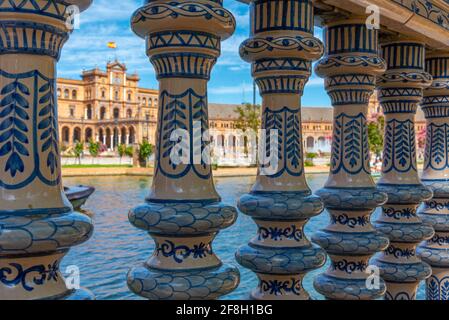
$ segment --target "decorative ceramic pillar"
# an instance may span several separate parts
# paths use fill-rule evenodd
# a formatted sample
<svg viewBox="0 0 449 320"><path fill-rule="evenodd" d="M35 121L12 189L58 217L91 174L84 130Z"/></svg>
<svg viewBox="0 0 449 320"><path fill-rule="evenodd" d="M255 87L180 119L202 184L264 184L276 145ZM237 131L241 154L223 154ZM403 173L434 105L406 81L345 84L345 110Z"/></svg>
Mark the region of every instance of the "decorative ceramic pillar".
<svg viewBox="0 0 449 320"><path fill-rule="evenodd" d="M84 242L89 239L93 231L92 222L87 216L73 211L73 207L65 196L61 183L61 170L58 128L56 86L56 65L63 46L69 36L70 31L66 23L69 18L68 2L60 1L40 1L27 2L20 0L2 2L0 9L0 106L0 300L57 299L93 299L92 294L85 290L76 290L68 288L59 267L61 261L71 247ZM91 1L69 1L82 11L88 7Z"/></svg>
<svg viewBox="0 0 449 320"><path fill-rule="evenodd" d="M418 106L422 99L423 89L431 85L432 77L425 70L424 66L425 56L425 49L424 44L410 40L398 40L394 39L382 45L383 58L387 61L387 71L377 79L377 84L379 91L379 101L385 115L385 130L382 175L377 187L388 195L388 201L382 208L382 214L375 224L376 228L390 238L390 245L385 251L376 255L372 262L380 268L382 278L387 282L387 291L385 299L392 300L412 300L416 299L417 288L420 281L429 277L432 269L416 255L416 247L421 241L431 238L434 232L432 227L424 225L416 213L418 207L423 201L428 200L432 197L432 192L421 183L417 170L415 116Z"/></svg>
<svg viewBox="0 0 449 320"><path fill-rule="evenodd" d="M266 133L261 139L267 142L261 147L264 155L261 159L256 183L249 194L242 196L238 205L240 210L253 218L258 227L258 233L249 244L242 247L236 253L237 262L256 273L259 279L258 287L251 294L251 298L263 300L310 300L309 294L303 288L302 281L307 272L322 266L326 259L325 251L313 244L305 236L304 227L310 218L322 212L323 205L320 199L312 195L305 179L303 157L300 101L304 86L311 74L311 62L321 57L323 50L323 44L313 36L314 20L313 0L286 1L270 0L266 1L252 0L251 5L251 37L241 45L240 54L245 61L252 63L253 75L263 97L262 126ZM270 16L277 11L279 20Z"/></svg>
<svg viewBox="0 0 449 320"><path fill-rule="evenodd" d="M432 189L434 193L434 198L426 202L424 206L420 209L419 214L423 221L433 226L435 230L435 236L426 242L422 243L418 249L418 253L423 260L432 266L432 276L428 278L426 296L428 300L449 300L449 53L437 52L427 55L426 69L434 78L432 86L424 91L422 106L427 122L427 139L424 169L422 180L424 184Z"/></svg>
<svg viewBox="0 0 449 320"><path fill-rule="evenodd" d="M156 248L152 256L145 264L131 269L128 275L128 285L134 293L150 299L214 299L233 291L239 283L239 273L236 267L223 264L212 250L212 242L219 231L232 225L237 217L236 208L221 203L213 182L209 154L207 86L211 70L220 54L220 42L231 36L235 28L235 21L231 13L222 7L222 1L167 1L151 1L136 11L132 19L133 30L138 36L146 38L148 54L156 70L160 85L159 114L155 162L155 174L150 194L145 204L130 211L129 218L133 225L149 232L156 242Z"/></svg>
<svg viewBox="0 0 449 320"><path fill-rule="evenodd" d="M385 293L385 283L380 281L379 286L367 284L367 279L370 275L368 267L370 256L388 247L388 239L375 230L370 221L370 217L376 207L386 202L386 194L377 190L371 175L369 164L370 158L368 141L367 116L369 99L375 88L376 77L385 71L385 61L378 56L378 31L366 28L365 17L352 17L352 18L325 22L324 34L326 53L316 66L316 73L325 79L325 86L334 107L334 123L330 175L325 187L316 193L322 198L330 216L330 223L324 230L317 232L312 239L326 250L332 261L330 268L315 279L314 285L317 291L329 299L377 299Z"/></svg>

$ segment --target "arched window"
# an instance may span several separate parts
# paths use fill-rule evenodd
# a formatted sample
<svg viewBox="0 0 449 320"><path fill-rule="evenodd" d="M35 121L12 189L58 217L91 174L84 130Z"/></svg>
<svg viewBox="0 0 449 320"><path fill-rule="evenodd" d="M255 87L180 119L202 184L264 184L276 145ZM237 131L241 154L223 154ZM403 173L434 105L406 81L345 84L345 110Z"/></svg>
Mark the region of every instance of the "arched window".
<svg viewBox="0 0 449 320"><path fill-rule="evenodd" d="M81 142L81 129L78 127L77 126L74 130L73 137L73 141L74 143Z"/></svg>
<svg viewBox="0 0 449 320"><path fill-rule="evenodd" d="M129 142L130 144L134 144L136 141L135 132L134 127L129 127L129 131L128 129L129 135Z"/></svg>
<svg viewBox="0 0 449 320"><path fill-rule="evenodd" d="M132 111L133 110L129 109L127 111L127 118L132 118Z"/></svg>
<svg viewBox="0 0 449 320"><path fill-rule="evenodd" d="M128 92L128 96L127 97L128 101L131 101L132 99L132 92Z"/></svg>
<svg viewBox="0 0 449 320"><path fill-rule="evenodd" d="M62 139L63 143L64 143L68 144L70 141L70 132L68 127L63 127L62 130Z"/></svg>
<svg viewBox="0 0 449 320"><path fill-rule="evenodd" d="M62 93L61 89L59 87L57 90L57 97L60 98Z"/></svg>
<svg viewBox="0 0 449 320"><path fill-rule="evenodd" d="M119 100L119 91L115 91L115 100Z"/></svg>
<svg viewBox="0 0 449 320"><path fill-rule="evenodd" d="M67 99L69 98L69 94L70 94L68 89L65 89L64 92L64 98Z"/></svg>
<svg viewBox="0 0 449 320"><path fill-rule="evenodd" d="M145 107L147 101L145 97L144 99L143 97L142 103Z"/></svg>
<svg viewBox="0 0 449 320"><path fill-rule="evenodd" d="M127 144L127 132L125 127L122 127L120 133L120 144Z"/></svg>
<svg viewBox="0 0 449 320"><path fill-rule="evenodd" d="M85 133L85 140L86 142L90 142L91 139L93 139L93 130L90 128L86 128Z"/></svg>
<svg viewBox="0 0 449 320"><path fill-rule="evenodd" d="M73 100L77 100L77 92L78 91L74 90L72 92L72 98Z"/></svg>
<svg viewBox="0 0 449 320"><path fill-rule="evenodd" d="M308 137L307 140L307 148L312 149L315 147L315 141L313 137Z"/></svg>
<svg viewBox="0 0 449 320"><path fill-rule="evenodd" d="M106 92L103 88L101 91L101 98L104 99L106 98Z"/></svg>

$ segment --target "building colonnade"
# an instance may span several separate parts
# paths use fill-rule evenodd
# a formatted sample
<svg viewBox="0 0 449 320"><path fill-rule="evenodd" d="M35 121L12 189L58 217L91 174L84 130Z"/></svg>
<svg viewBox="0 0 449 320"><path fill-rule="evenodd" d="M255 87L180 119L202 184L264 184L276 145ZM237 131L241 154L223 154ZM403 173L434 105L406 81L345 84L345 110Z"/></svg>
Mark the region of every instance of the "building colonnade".
<svg viewBox="0 0 449 320"><path fill-rule="evenodd" d="M87 125L83 126L71 125L62 125L60 129L60 140L63 145L72 145L78 142L86 144L93 140L94 142L98 142L107 147L108 150L115 150L120 144L125 145L132 145L138 141L138 132L135 126L131 125L123 126L105 126L99 127Z"/></svg>
<svg viewBox="0 0 449 320"><path fill-rule="evenodd" d="M328 258L330 266L314 278L314 288L327 299L415 299L419 281L427 280L427 300L448 300L449 275L449 127L449 51L434 50L416 35L396 34L368 26L366 15L330 10L325 14L326 5L315 7L317 0L244 0L250 4L251 32L240 48L241 59L251 64L253 76L262 96L262 128L277 134L261 136L262 153L255 185L237 201L239 210L252 218L257 226L257 233L253 239L236 250L236 262L257 274L259 282L251 293L252 299L269 300L273 299L306 300L311 297L302 285L306 274L323 266ZM190 149L180 162L171 156L177 142L188 143L182 137L177 141L170 138L179 128L191 134L209 135L207 87L211 72L221 53L221 43L233 34L237 22L220 0L147 2L132 15L132 30L147 43L147 54L156 71L160 92L154 179L149 194L144 203L130 210L129 219L134 226L147 232L155 241L154 253L146 262L131 267L126 280L131 291L148 299L215 299L234 291L240 283L240 271L235 265L222 262L212 248L216 234L236 223L236 206L223 203L215 187L206 143L202 140L189 139L201 152ZM39 109L17 113L21 124L13 132L23 146L9 145L5 134L0 135L0 155L4 171L1 175L3 229L18 234L0 233L0 269L6 276L0 277L0 298L64 298L74 295L59 278L59 262L70 247L87 240L92 233L91 219L73 211L62 192L57 134L56 105L47 92L55 89L53 70L60 53L35 47L26 63L16 64L16 48L3 51L0 57L12 69L2 70L2 100L13 90L20 109L32 104ZM325 87L334 108L330 170L326 185L313 196L303 171L306 146L303 142L301 99L315 60L315 74L325 79ZM381 180L376 185L371 174L367 119L369 101L376 87L386 118L384 159ZM421 103L428 123L424 173L421 181L417 168L414 114ZM58 274L33 284L34 291L27 290L32 278L16 284L14 266L34 270L41 275ZM325 210L329 216L329 224L308 238L305 231L308 220ZM242 148L243 138L214 134L213 144ZM321 42L314 34L315 14L321 15L324 36ZM18 226L24 218L30 237L26 247ZM36 36L37 23L23 27L30 37ZM110 127L110 135L124 139L119 127ZM55 226L51 239L41 238L42 231ZM371 220L372 212L381 207L383 212L375 222ZM370 285L370 277L376 267L380 278ZM58 15L50 28L63 28ZM89 294L82 290L74 294L81 298L90 298ZM31 89L39 99L32 102ZM39 22L40 11L35 11L35 19ZM17 10L17 20L24 14Z"/></svg>

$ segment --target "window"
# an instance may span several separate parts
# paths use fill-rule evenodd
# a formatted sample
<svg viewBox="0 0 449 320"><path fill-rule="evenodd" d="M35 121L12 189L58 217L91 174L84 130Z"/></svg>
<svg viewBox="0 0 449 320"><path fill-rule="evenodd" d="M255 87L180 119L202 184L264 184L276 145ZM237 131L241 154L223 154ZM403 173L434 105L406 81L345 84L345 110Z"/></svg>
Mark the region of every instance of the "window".
<svg viewBox="0 0 449 320"><path fill-rule="evenodd" d="M113 115L114 119L118 119L119 117L119 110L120 109L116 108L113 110Z"/></svg>
<svg viewBox="0 0 449 320"><path fill-rule="evenodd" d="M60 98L62 93L60 88L58 88L57 91L57 97Z"/></svg>
<svg viewBox="0 0 449 320"><path fill-rule="evenodd" d="M104 120L106 116L106 109L103 105L100 109L100 120Z"/></svg>
<svg viewBox="0 0 449 320"><path fill-rule="evenodd" d="M74 117L75 115L75 107L73 106L71 106L69 107L70 117Z"/></svg>
<svg viewBox="0 0 449 320"><path fill-rule="evenodd" d="M106 98L106 94L105 90L102 90L101 93L101 98L104 99Z"/></svg>
<svg viewBox="0 0 449 320"><path fill-rule="evenodd" d="M128 101L131 101L132 99L132 94L130 91L128 94Z"/></svg>
<svg viewBox="0 0 449 320"><path fill-rule="evenodd" d="M88 119L92 119L92 106L90 105L88 105L86 111L86 118Z"/></svg>
<svg viewBox="0 0 449 320"><path fill-rule="evenodd" d="M66 89L64 91L64 98L67 99L69 98L69 91L70 90Z"/></svg>
<svg viewBox="0 0 449 320"><path fill-rule="evenodd" d="M115 100L119 100L119 92L117 91L115 91Z"/></svg>
<svg viewBox="0 0 449 320"><path fill-rule="evenodd" d="M133 110L129 109L127 111L127 116L128 118L132 118L132 111Z"/></svg>
<svg viewBox="0 0 449 320"><path fill-rule="evenodd" d="M77 100L77 92L78 91L74 90L72 92L72 98L73 100Z"/></svg>

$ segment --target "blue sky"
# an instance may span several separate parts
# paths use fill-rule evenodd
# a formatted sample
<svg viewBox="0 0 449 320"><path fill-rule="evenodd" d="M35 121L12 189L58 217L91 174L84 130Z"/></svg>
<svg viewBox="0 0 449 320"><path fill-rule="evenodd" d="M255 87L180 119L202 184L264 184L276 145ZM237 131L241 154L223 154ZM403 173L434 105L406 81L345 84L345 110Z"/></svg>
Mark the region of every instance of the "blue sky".
<svg viewBox="0 0 449 320"><path fill-rule="evenodd" d="M69 41L64 47L58 67L58 76L67 78L78 79L83 69L91 69L97 66L104 70L106 62L116 57L126 64L130 73L137 71L141 78L141 87L157 88L154 70L145 53L145 42L132 32L129 21L132 14L144 2L140 0L94 0L92 6L85 12L81 14L80 28L73 33ZM239 45L249 36L249 7L234 0L224 0L224 6L233 13L237 22L237 29L233 37L223 42L222 55L213 71L209 87L209 101L216 103L240 103L245 101L252 102L252 81L249 64L241 60L238 53ZM330 101L324 89L322 79L313 75L306 87L304 96L302 101L304 106L330 106ZM116 52L107 48L107 41L114 41L118 44ZM321 38L321 31L316 28L316 35ZM261 98L257 94L259 103Z"/></svg>

